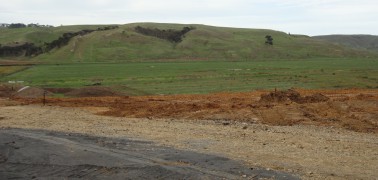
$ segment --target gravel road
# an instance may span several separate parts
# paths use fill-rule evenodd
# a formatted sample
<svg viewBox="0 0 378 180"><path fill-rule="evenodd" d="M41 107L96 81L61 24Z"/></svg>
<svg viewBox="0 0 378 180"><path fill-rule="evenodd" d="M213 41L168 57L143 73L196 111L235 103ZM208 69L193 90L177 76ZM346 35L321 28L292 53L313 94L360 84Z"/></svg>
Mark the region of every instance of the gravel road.
<svg viewBox="0 0 378 180"><path fill-rule="evenodd" d="M290 179L300 179L286 173L258 168L249 168L238 162L223 157L175 149L156 145L153 143L145 141L131 140L127 138L112 138L98 137L81 134L62 133L42 130L6 129L1 129L0 134L0 179L31 179L35 178L42 179L61 178L110 179L238 179L245 178L252 179L267 178Z"/></svg>

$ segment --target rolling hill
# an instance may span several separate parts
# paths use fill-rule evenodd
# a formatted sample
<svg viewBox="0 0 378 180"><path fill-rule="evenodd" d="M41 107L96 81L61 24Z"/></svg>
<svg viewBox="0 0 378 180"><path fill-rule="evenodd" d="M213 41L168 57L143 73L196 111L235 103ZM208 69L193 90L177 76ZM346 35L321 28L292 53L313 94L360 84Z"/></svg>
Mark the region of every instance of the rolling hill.
<svg viewBox="0 0 378 180"><path fill-rule="evenodd" d="M93 25L50 27L33 27L13 29L0 28L0 78L0 83L19 82L29 86L49 88L81 88L91 86L104 86L129 95L164 94L184 94L235 91L248 91L256 89L287 89L292 87L309 88L377 88L378 53L363 49L356 49L320 39L302 35L293 35L271 30L257 29L226 28L192 24L175 24L135 23L123 25Z"/></svg>
<svg viewBox="0 0 378 180"><path fill-rule="evenodd" d="M332 43L336 43L340 45L343 45L348 47L353 48L364 50L375 51L373 52L378 52L378 36L368 35L327 35L323 36L314 36L313 38L327 41Z"/></svg>
<svg viewBox="0 0 378 180"><path fill-rule="evenodd" d="M201 25L169 24L147 23L135 23L131 24L121 25L118 28L101 31L94 31L88 34L75 36L69 40L67 45L61 46L39 55L32 57L23 57L20 59L30 59L47 63L52 62L68 63L75 62L120 62L143 61L207 60L245 60L268 59L296 59L319 58L367 57L376 56L376 54L368 51L340 45L302 35L291 35L278 31L259 29L248 29L217 27ZM79 26L65 26L49 28L34 27L13 29L0 28L0 43L2 47L14 45L16 42L20 44L28 42L43 48L45 43L50 43L62 37L66 33L72 33L84 30L94 30L107 26L101 25L83 25ZM190 31L186 32L179 41L172 41L162 38L161 33L166 34L179 32L186 28L190 28ZM274 45L265 45L267 35L272 36ZM150 31L150 34L142 33L137 31L139 26ZM7 59L16 58L14 57L1 57Z"/></svg>

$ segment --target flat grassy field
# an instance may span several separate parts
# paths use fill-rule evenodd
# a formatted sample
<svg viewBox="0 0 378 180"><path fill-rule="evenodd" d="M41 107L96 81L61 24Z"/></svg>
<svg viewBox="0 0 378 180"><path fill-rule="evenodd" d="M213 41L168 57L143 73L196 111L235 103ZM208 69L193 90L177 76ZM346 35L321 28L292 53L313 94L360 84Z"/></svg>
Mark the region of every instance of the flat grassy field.
<svg viewBox="0 0 378 180"><path fill-rule="evenodd" d="M104 86L110 86L118 90L126 92L133 95L156 94L166 94L203 93L229 91L247 91L259 89L272 89L276 88L283 89L294 87L309 88L378 88L378 60L366 59L309 59L304 60L278 60L246 62L240 61L233 62L215 61L177 62L147 62L116 64L103 64L99 63L85 64L43 65L36 65L23 71L0 78L1 81L16 80L25 81L27 85L46 87L80 87L100 82Z"/></svg>

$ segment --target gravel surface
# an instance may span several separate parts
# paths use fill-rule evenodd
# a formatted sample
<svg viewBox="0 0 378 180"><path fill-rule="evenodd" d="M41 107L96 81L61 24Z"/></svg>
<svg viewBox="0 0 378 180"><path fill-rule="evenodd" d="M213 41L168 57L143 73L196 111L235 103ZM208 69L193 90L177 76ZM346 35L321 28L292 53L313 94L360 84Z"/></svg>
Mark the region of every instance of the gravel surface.
<svg viewBox="0 0 378 180"><path fill-rule="evenodd" d="M82 179L238 179L242 178L255 179L267 178L290 179L300 179L287 173L259 168L250 168L240 163L223 157L175 149L156 145L150 142L133 140L126 138L109 138L92 136L74 133L67 133L39 130L11 129L2 129L0 132L0 179L52 179L57 178Z"/></svg>
<svg viewBox="0 0 378 180"><path fill-rule="evenodd" d="M164 147L169 147L204 154L210 154L244 162L245 166L252 168L281 171L300 176L303 179L375 179L378 175L376 170L378 166L378 135L373 133L360 133L334 127L322 127L310 125L273 126L232 121L214 120L201 120L159 119L112 117L94 115L93 112L107 111L105 107L77 108L33 105L21 106L16 103L1 100L6 106L0 106L0 127L34 130L43 130L66 133L78 133L89 136L113 138L122 138L127 137L131 140L147 140Z"/></svg>

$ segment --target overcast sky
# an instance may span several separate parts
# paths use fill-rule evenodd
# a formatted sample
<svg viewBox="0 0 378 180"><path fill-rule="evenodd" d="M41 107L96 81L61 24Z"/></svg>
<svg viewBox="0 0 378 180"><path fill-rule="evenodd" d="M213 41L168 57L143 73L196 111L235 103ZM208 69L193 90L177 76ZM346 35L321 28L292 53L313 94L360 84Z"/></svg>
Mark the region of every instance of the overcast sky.
<svg viewBox="0 0 378 180"><path fill-rule="evenodd" d="M204 24L218 26L271 29L298 34L314 35L335 34L369 34L378 35L378 0L184 0L73 0L0 0L0 23L34 23L54 25L95 24L123 24L137 22L191 23L192 24Z"/></svg>

